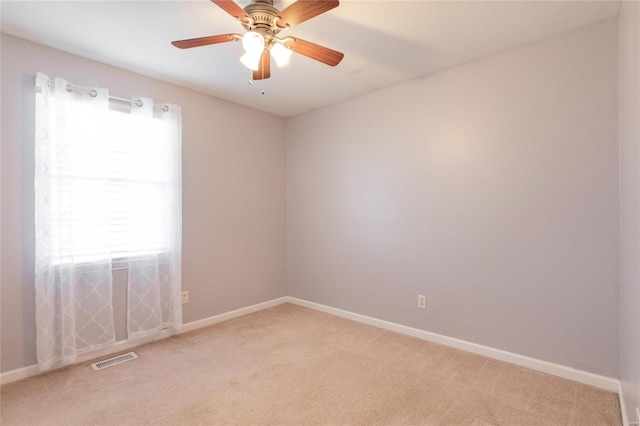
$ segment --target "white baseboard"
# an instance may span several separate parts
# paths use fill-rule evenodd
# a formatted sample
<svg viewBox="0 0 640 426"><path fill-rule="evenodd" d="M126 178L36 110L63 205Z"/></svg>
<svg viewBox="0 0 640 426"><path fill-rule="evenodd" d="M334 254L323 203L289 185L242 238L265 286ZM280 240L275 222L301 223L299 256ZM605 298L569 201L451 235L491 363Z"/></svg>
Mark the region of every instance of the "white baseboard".
<svg viewBox="0 0 640 426"><path fill-rule="evenodd" d="M109 348L89 354L79 356L75 363L79 363L125 351L137 346L178 334L184 333L288 302L362 323L407 335L496 359L579 382L618 393L623 407L622 390L619 380L524 356L430 332L370 317L289 296L286 296L261 303L203 319L184 324L179 331L167 332L162 332L155 336L149 338L132 341L121 341ZM0 374L0 385L40 374L45 372L39 370L37 365L29 366L9 371ZM623 421L627 413L623 410Z"/></svg>
<svg viewBox="0 0 640 426"><path fill-rule="evenodd" d="M629 421L626 410L626 405L624 400L622 384L619 380L618 385L618 393L620 409L621 410L622 424L623 426L627 426L629 425Z"/></svg>
<svg viewBox="0 0 640 426"><path fill-rule="evenodd" d="M294 304L352 320L369 325L407 335L431 342L437 343L510 363L600 388L608 391L619 392L620 382L616 379L600 375L529 357L465 341L450 337L394 323L315 303L293 297L287 296L287 301Z"/></svg>
<svg viewBox="0 0 640 426"><path fill-rule="evenodd" d="M120 341L108 348L98 351L78 356L74 364L80 363L94 359L101 358L121 352L127 351L135 347L175 335L188 332L215 324L224 321L282 304L289 300L285 297L279 298L257 304L192 322L183 324L179 331L164 331L151 337L133 340ZM8 371L0 374L0 384L4 384L12 382L48 372L63 366L61 365L54 365L51 369L44 371L39 370L38 365L32 365Z"/></svg>
<svg viewBox="0 0 640 426"><path fill-rule="evenodd" d="M257 304L214 316L184 324L179 333L183 333L191 331L241 316L279 305L288 302L288 298L286 296Z"/></svg>

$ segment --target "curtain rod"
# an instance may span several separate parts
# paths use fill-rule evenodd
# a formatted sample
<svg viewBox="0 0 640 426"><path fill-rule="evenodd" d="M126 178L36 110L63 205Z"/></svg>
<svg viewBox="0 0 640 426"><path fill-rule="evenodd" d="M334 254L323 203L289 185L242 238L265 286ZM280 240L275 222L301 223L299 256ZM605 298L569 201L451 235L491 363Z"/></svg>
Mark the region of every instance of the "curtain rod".
<svg viewBox="0 0 640 426"><path fill-rule="evenodd" d="M70 92L72 91L76 91L88 94L92 97L97 97L97 92L93 89L89 89L69 84L66 85L66 90ZM113 100L126 103L133 104L141 108L144 104L141 100L129 99L113 96L109 95L109 100ZM167 112L170 108L166 105L162 106L162 111ZM55 87L55 83L49 80L48 83L49 87ZM154 106L154 108L160 108L158 107Z"/></svg>

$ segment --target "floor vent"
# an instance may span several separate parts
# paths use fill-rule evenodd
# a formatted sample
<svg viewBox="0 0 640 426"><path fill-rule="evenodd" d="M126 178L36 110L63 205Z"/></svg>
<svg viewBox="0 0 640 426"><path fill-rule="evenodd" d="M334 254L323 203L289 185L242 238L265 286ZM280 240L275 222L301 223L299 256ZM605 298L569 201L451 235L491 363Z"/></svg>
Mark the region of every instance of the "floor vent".
<svg viewBox="0 0 640 426"><path fill-rule="evenodd" d="M111 358L91 364L92 368L97 371L137 358L137 356L133 351L128 353Z"/></svg>

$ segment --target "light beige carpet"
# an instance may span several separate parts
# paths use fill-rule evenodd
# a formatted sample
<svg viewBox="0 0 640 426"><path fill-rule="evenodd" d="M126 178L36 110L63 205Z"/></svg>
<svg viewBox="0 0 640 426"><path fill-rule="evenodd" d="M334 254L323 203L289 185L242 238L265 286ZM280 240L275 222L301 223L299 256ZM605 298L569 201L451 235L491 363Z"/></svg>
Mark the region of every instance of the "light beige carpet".
<svg viewBox="0 0 640 426"><path fill-rule="evenodd" d="M621 422L616 394L487 358L397 334L289 304L285 304L206 328L136 348L138 359L96 372L86 363L3 386L0 400L3 425L115 425L141 424L188 425L227 424L243 425L326 424L382 425L393 424L463 425L617 425Z"/></svg>

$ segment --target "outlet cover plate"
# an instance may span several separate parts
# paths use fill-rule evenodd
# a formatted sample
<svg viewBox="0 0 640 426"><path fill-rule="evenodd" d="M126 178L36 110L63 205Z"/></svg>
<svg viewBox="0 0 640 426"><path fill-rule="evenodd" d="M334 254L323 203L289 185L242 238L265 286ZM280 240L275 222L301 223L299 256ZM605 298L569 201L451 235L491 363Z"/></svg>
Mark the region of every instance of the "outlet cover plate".
<svg viewBox="0 0 640 426"><path fill-rule="evenodd" d="M189 298L188 291L182 291L181 295L182 299L182 304L188 304L189 302Z"/></svg>
<svg viewBox="0 0 640 426"><path fill-rule="evenodd" d="M426 296L424 295L418 295L418 308L422 309L426 309Z"/></svg>

